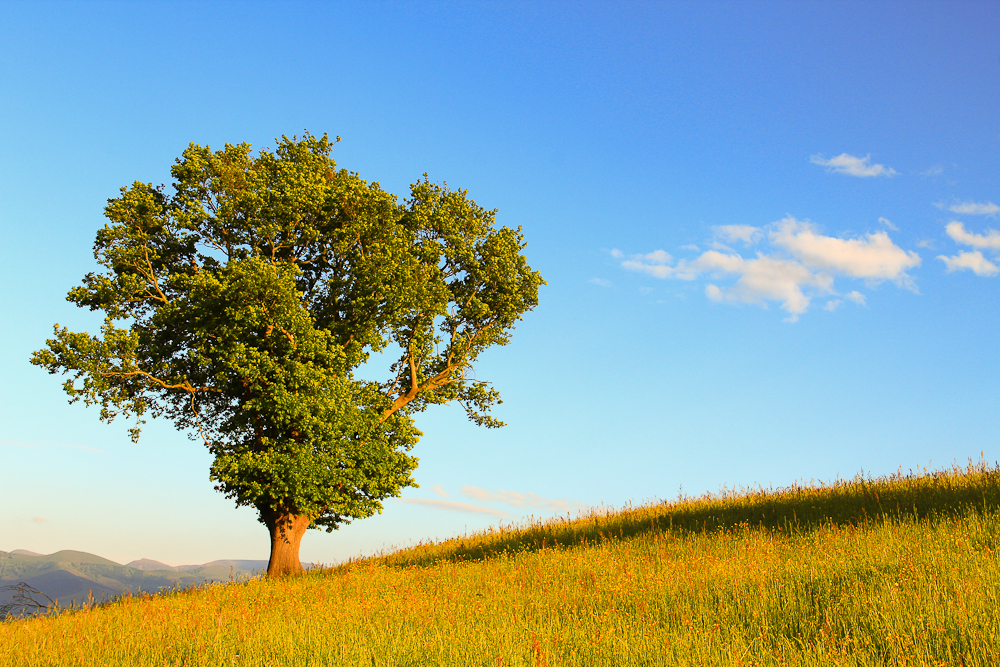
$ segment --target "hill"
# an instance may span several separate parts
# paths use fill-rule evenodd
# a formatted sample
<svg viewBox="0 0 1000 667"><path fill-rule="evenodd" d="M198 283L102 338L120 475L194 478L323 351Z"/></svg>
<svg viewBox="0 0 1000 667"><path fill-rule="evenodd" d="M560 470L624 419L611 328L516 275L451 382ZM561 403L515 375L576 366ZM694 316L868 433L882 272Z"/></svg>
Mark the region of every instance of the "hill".
<svg viewBox="0 0 1000 667"><path fill-rule="evenodd" d="M164 589L187 588L208 583L247 579L266 569L267 561L257 560L220 560L200 565L188 565L173 567L146 558L124 565L85 552L66 550L47 555L38 554L24 550L15 550L8 553L0 551L0 606L9 603L14 594L9 586L24 583L40 591L63 607L78 605L89 599L105 601L123 594L137 594L141 591L156 592Z"/></svg>
<svg viewBox="0 0 1000 667"><path fill-rule="evenodd" d="M352 562L287 580L257 579L161 596L131 596L107 606L0 625L0 665L98 664L259 665L263 664L482 665L976 665L1000 665L1000 469L979 465L960 470L706 496L488 532Z"/></svg>

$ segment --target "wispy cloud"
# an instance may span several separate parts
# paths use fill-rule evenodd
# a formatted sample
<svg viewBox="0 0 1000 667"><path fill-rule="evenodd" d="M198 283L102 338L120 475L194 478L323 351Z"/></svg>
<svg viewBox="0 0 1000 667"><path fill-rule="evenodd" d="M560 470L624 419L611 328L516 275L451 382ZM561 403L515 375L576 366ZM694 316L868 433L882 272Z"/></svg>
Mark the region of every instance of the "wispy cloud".
<svg viewBox="0 0 1000 667"><path fill-rule="evenodd" d="M451 497L444 489L441 485L436 484L431 486L432 491L436 494L442 497L446 498Z"/></svg>
<svg viewBox="0 0 1000 667"><path fill-rule="evenodd" d="M33 521L38 522L47 522L48 520L47 518L39 516L33 516Z"/></svg>
<svg viewBox="0 0 1000 667"><path fill-rule="evenodd" d="M502 490L492 491L469 485L463 485L461 495L474 500L491 503L498 502L522 509L541 509L556 512L568 512L572 509L585 509L585 505L563 499L554 500L545 498L531 492L523 493Z"/></svg>
<svg viewBox="0 0 1000 667"><path fill-rule="evenodd" d="M793 322L810 308L812 299L825 295L835 295L834 280L837 276L863 280L869 284L890 281L915 291L915 283L908 271L920 265L922 260L916 252L904 250L893 242L886 231L877 231L855 238L840 238L821 234L812 223L789 216L766 227L732 226L712 228L715 238L771 244L771 252L764 247L749 259L730 249L705 251L695 259L674 261L666 251L633 256L621 262L623 268L648 274L661 279L671 278L689 280L705 277L710 279L704 290L709 299L717 302L758 304L764 306L776 301L789 315L788 320ZM865 304L865 297L855 290L843 297L861 305ZM831 299L824 307L833 311L842 303L840 299ZM736 277L734 284L725 285L716 281L728 277Z"/></svg>
<svg viewBox="0 0 1000 667"><path fill-rule="evenodd" d="M2 439L4 440L0 440L0 444L5 444L5 445L21 447L28 448L37 448L37 445L17 441Z"/></svg>
<svg viewBox="0 0 1000 667"><path fill-rule="evenodd" d="M959 202L949 206L947 209L954 213L972 215L990 215L994 216L1000 213L1000 206L990 201L985 203L975 202Z"/></svg>
<svg viewBox="0 0 1000 667"><path fill-rule="evenodd" d="M883 217L879 217L878 220L879 222L888 228L893 231L899 231L899 228L889 220Z"/></svg>
<svg viewBox="0 0 1000 667"><path fill-rule="evenodd" d="M920 176L925 177L930 177L939 175L943 174L944 170L941 165L934 165L926 170L919 173Z"/></svg>
<svg viewBox="0 0 1000 667"><path fill-rule="evenodd" d="M508 513L498 510L468 503L446 500L418 498L396 498L394 501L408 504L419 505L445 511L460 512L467 512L493 515L496 516L510 516Z"/></svg>
<svg viewBox="0 0 1000 667"><path fill-rule="evenodd" d="M717 237L727 243L733 243L740 241L748 245L756 243L763 237L763 233L760 228L748 225L724 225L713 228Z"/></svg>
<svg viewBox="0 0 1000 667"><path fill-rule="evenodd" d="M1000 250L1000 232L994 229L987 229L985 234L977 234L968 232L961 221L952 221L946 225L946 234L958 243L976 248L985 249Z"/></svg>
<svg viewBox="0 0 1000 667"><path fill-rule="evenodd" d="M845 295L845 299L846 298L862 306L866 306L866 300L865 296L861 293L857 291L851 291Z"/></svg>
<svg viewBox="0 0 1000 667"><path fill-rule="evenodd" d="M842 304L842 301L838 299L829 301L825 304L823 308L828 311L833 312L836 308Z"/></svg>
<svg viewBox="0 0 1000 667"><path fill-rule="evenodd" d="M670 266L671 256L664 251L658 250L645 255L636 255L629 259L622 262L622 266L627 269L647 273L658 278L672 277L684 280L692 280L698 275L698 269L694 267L692 263L686 260L680 260L676 266Z"/></svg>
<svg viewBox="0 0 1000 667"><path fill-rule="evenodd" d="M895 170L880 164L870 164L870 154L862 158L843 153L842 154L825 160L821 154L811 156L809 161L815 164L827 167L829 171L859 177L892 176L898 174Z"/></svg>
<svg viewBox="0 0 1000 667"><path fill-rule="evenodd" d="M597 285L601 287L610 287L613 283L609 280L596 277L592 277L588 282L588 283Z"/></svg>
<svg viewBox="0 0 1000 667"><path fill-rule="evenodd" d="M939 256L936 258L944 261L947 267L947 272L951 273L958 270L971 270L977 275L985 277L993 276L1000 272L1000 268L996 265L985 258L980 250L974 251L965 251L961 252L956 256Z"/></svg>

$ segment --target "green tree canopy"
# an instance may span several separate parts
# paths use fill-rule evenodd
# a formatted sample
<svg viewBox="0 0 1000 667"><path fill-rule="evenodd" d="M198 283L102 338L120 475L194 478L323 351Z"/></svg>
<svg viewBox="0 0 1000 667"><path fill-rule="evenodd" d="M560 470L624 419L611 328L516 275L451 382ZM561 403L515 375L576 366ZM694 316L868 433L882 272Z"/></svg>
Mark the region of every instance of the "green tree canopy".
<svg viewBox="0 0 1000 667"><path fill-rule="evenodd" d="M419 180L404 201L336 165L330 155L334 142L306 133L303 139L282 137L275 151L252 154L250 144L228 145L221 151L191 144L172 168L174 194L140 181L127 188L104 209L109 222L98 232L93 253L104 271L88 274L67 299L106 316L99 336L60 328L31 361L53 373L70 373L64 387L71 400L101 407L100 419L135 418L134 440L145 415L168 418L194 438L202 438L214 456L210 474L217 488L241 506L254 506L271 534L270 575L299 572L298 546L306 527L333 528L381 510L381 500L412 484L417 459L408 453L420 437L412 416L432 404L459 402L473 421L489 428L503 425L488 413L500 395L472 373L483 349L509 343L515 323L536 305L542 277L527 265L521 231L494 225L495 211L482 208L463 191ZM400 351L385 381L362 380L353 373L375 353Z"/></svg>

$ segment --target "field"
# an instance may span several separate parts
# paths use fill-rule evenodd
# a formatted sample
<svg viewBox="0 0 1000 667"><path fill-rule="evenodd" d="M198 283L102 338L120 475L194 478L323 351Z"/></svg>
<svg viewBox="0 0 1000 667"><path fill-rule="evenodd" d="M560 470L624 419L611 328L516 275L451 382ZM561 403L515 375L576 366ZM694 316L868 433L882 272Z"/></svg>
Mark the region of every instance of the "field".
<svg viewBox="0 0 1000 667"><path fill-rule="evenodd" d="M458 665L746 665L1000 665L1000 469L981 464L945 471L770 490L732 492L493 531L362 560L292 579L214 585L172 595L132 597L102 607L0 624L0 665Z"/></svg>

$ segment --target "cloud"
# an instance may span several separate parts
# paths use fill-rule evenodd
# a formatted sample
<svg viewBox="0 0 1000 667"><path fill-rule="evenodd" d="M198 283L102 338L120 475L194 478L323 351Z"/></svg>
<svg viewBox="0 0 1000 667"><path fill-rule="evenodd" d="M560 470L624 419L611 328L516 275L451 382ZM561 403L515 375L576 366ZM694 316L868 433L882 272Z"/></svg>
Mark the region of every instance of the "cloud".
<svg viewBox="0 0 1000 667"><path fill-rule="evenodd" d="M819 154L811 156L809 161L815 164L827 167L829 171L860 177L891 176L898 174L895 170L880 164L869 164L870 154L863 158L852 156L846 153L826 160Z"/></svg>
<svg viewBox="0 0 1000 667"><path fill-rule="evenodd" d="M935 176L943 174L944 170L942 166L938 165L935 165L924 171L918 174L923 177L928 177Z"/></svg>
<svg viewBox="0 0 1000 667"><path fill-rule="evenodd" d="M611 286L612 282L608 280L596 277L589 279L588 283L597 285L601 287L605 287L606 288Z"/></svg>
<svg viewBox="0 0 1000 667"><path fill-rule="evenodd" d="M37 445L22 442L18 441L9 440L3 439L5 440L0 440L0 443L7 445L28 448L37 448Z"/></svg>
<svg viewBox="0 0 1000 667"><path fill-rule="evenodd" d="M463 485L461 495L468 498L485 502L499 502L523 509L542 509L554 512L569 512L573 507L584 508L582 504L568 501L565 499L553 500L545 498L533 493L522 493L500 490L492 491L469 485Z"/></svg>
<svg viewBox="0 0 1000 667"><path fill-rule="evenodd" d="M696 251L696 252L700 250L699 246L698 246L694 244L687 244L689 245L685 245L681 246L681 249Z"/></svg>
<svg viewBox="0 0 1000 667"><path fill-rule="evenodd" d="M747 244L754 244L762 238L763 234L760 228L748 225L724 225L713 228L717 236L728 243L734 243L737 241L741 241Z"/></svg>
<svg viewBox="0 0 1000 667"><path fill-rule="evenodd" d="M916 252L904 250L893 242L886 231L873 232L857 238L841 238L820 234L812 223L789 216L764 227L737 225L712 228L715 238L770 243L772 252L764 248L750 259L714 241L721 249L707 250L694 259L674 260L666 251L660 250L644 255L634 255L620 263L623 268L648 274L663 279L693 280L704 277L711 280L704 288L705 297L715 302L760 304L766 308L769 302L777 302L793 322L808 309L813 299L825 295L835 295L834 280L837 276L864 280L871 285L888 280L916 292L914 281L907 271L921 265L922 259ZM865 295L852 290L842 298L865 306ZM832 311L842 305L843 299L829 299L824 307ZM735 276L735 282L728 286L717 281ZM893 226L890 221L881 218L882 225Z"/></svg>
<svg viewBox="0 0 1000 667"><path fill-rule="evenodd" d="M998 266L986 259L980 251L963 251L959 255L951 257L943 256L936 257L946 263L948 273L964 269L971 270L977 275L986 277L996 275L1000 270Z"/></svg>
<svg viewBox="0 0 1000 667"><path fill-rule="evenodd" d="M644 272L659 278L673 277L684 280L693 280L697 275L697 270L686 260L680 260L676 266L669 266L672 257L664 251L658 250L646 255L636 255L622 263L623 267L630 270Z"/></svg>
<svg viewBox="0 0 1000 667"><path fill-rule="evenodd" d="M486 514L497 516L510 516L508 513L498 510L467 503L445 500L417 498L397 498L393 501L409 504L420 505L434 509L457 512L468 512Z"/></svg>
<svg viewBox="0 0 1000 667"><path fill-rule="evenodd" d="M851 291L845 295L845 299L846 298L860 305L865 306L866 304L866 297L858 291Z"/></svg>
<svg viewBox="0 0 1000 667"><path fill-rule="evenodd" d="M933 240L928 239L924 239L917 242L917 246L921 248L934 249L935 245Z"/></svg>
<svg viewBox="0 0 1000 667"><path fill-rule="evenodd" d="M39 522L47 522L48 520L47 518L38 516L34 516L32 521Z"/></svg>
<svg viewBox="0 0 1000 667"><path fill-rule="evenodd" d="M842 239L818 234L811 224L788 217L778 222L770 234L772 242L788 251L810 268L830 271L855 278L861 278L873 281L892 280L898 284L913 288L913 280L905 271L920 265L921 259L914 251L906 251L893 243L885 231L870 233L863 239Z"/></svg>
<svg viewBox="0 0 1000 667"><path fill-rule="evenodd" d="M641 255L637 258L654 264L669 264L672 260L672 256L663 250L657 250L646 255Z"/></svg>
<svg viewBox="0 0 1000 667"><path fill-rule="evenodd" d="M959 202L948 207L949 210L955 213L975 215L995 215L1000 212L1000 207L992 202L981 203L975 202Z"/></svg>
<svg viewBox="0 0 1000 667"><path fill-rule="evenodd" d="M704 270L718 273L735 274L740 276L734 285L724 289L710 283L706 288L706 296L715 301L752 303L762 305L769 301L779 301L782 308L790 314L789 321L795 322L799 315L806 311L810 303L810 297L803 292L803 286L811 286L822 292L832 292L832 277L824 274L815 274L798 262L759 254L756 259L747 260L738 255L728 255L715 251L707 251L695 263Z"/></svg>
<svg viewBox="0 0 1000 667"><path fill-rule="evenodd" d="M612 257L616 258L620 258L623 257L623 254L619 249L615 248L609 251Z"/></svg>
<svg viewBox="0 0 1000 667"><path fill-rule="evenodd" d="M895 231L899 231L899 228L895 225L889 220L883 217L878 218L879 223L883 224L891 230Z"/></svg>
<svg viewBox="0 0 1000 667"><path fill-rule="evenodd" d="M952 221L946 225L946 232L952 239L958 243L978 248L986 248L996 250L1000 250L1000 232L993 229L988 229L984 235L971 233L965 230L963 223L956 221Z"/></svg>
<svg viewBox="0 0 1000 667"><path fill-rule="evenodd" d="M447 498L451 496L447 493L441 485L436 484L431 486L432 491L436 494L442 497Z"/></svg>

